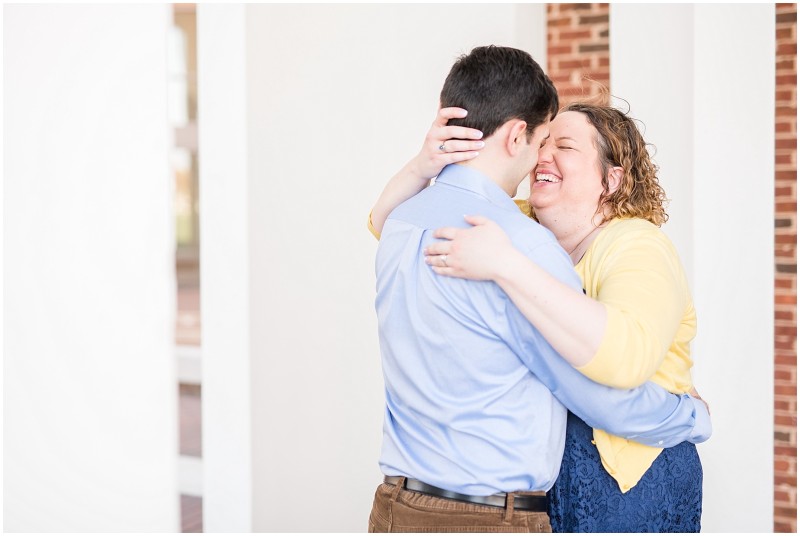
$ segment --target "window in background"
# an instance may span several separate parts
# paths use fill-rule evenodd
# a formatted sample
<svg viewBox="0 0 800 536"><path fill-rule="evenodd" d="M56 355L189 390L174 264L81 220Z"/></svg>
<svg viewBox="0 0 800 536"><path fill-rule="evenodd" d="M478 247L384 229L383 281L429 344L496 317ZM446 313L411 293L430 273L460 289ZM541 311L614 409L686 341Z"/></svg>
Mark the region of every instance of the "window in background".
<svg viewBox="0 0 800 536"><path fill-rule="evenodd" d="M196 41L196 14L194 4L175 4L174 9L174 23L169 36L169 85L168 90L170 123L174 130L174 146L172 161L175 177L176 254L176 265L179 287L197 288L199 284L199 230L198 207L197 126Z"/></svg>
<svg viewBox="0 0 800 536"><path fill-rule="evenodd" d="M174 144L170 155L174 181L174 203L176 248L177 306L175 343L179 386L179 485L181 496L182 532L202 532L201 362L200 343L200 295L198 189L197 98L196 68L196 9L194 4L174 4L173 9L173 23L168 36L168 85L169 121L173 131Z"/></svg>

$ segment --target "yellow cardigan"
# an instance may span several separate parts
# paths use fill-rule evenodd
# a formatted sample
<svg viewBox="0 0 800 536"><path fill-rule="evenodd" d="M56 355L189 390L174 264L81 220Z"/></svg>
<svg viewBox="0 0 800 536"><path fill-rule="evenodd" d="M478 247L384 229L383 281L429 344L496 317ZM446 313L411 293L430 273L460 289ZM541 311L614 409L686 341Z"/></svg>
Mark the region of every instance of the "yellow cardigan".
<svg viewBox="0 0 800 536"><path fill-rule="evenodd" d="M689 354L689 346L696 333L696 315L683 269L673 245L662 231L648 221L639 219L617 219L611 221L598 235L575 268L583 283L587 295L603 303L608 311L608 322L603 340L593 359L578 370L594 381L619 388L631 388L650 380L673 393L687 393L692 387L690 370L693 364ZM647 446L594 429L594 440L605 468L617 482L622 492L626 492L638 483L662 449ZM527 202L515 200L525 214L531 216L531 209ZM379 237L369 218L369 227L374 236Z"/></svg>
<svg viewBox="0 0 800 536"><path fill-rule="evenodd" d="M593 359L578 370L594 381L619 388L632 388L650 380L673 393L682 394L692 389L690 344L696 333L696 314L683 268L673 244L659 228L644 219L614 219L599 233L575 268L583 283L586 294L604 304L609 315L603 340ZM609 434L595 428L594 441L605 469L616 480L623 494L635 486L662 450ZM525 201L515 200L521 211L532 218L531 206Z"/></svg>

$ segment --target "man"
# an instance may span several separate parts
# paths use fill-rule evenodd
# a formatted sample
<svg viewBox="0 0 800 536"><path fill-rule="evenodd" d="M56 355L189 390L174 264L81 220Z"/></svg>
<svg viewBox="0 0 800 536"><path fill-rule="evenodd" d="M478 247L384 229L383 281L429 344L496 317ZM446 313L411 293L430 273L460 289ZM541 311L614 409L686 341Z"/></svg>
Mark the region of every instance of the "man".
<svg viewBox="0 0 800 536"><path fill-rule="evenodd" d="M425 263L423 249L433 241L432 230L444 226L464 226L464 214L481 214L500 224L517 248L558 279L580 291L581 286L571 262L550 232L520 213L510 197L537 161L538 149L558 108L557 93L549 80L529 54L512 48L478 47L455 63L441 93L441 107L456 106L470 110L464 125L483 131L485 146L478 158L444 168L434 185L397 207L385 222L376 259L378 320L386 391L384 434L380 465L386 479L377 489L368 527L373 532L409 531L476 532L517 531L550 532L544 493L556 479L564 447L566 406L592 426L651 445L668 447L686 440L700 442L710 435L710 422L701 401L672 395L653 384L622 392L591 382L562 359L493 282L438 277Z"/></svg>

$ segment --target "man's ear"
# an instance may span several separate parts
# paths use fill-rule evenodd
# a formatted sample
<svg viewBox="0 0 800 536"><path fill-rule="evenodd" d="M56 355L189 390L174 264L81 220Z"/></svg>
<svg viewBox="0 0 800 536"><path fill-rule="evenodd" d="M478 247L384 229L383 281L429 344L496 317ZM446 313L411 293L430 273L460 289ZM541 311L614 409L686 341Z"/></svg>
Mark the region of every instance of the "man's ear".
<svg viewBox="0 0 800 536"><path fill-rule="evenodd" d="M516 155L522 146L528 145L529 142L527 128L527 122L518 119L514 119L506 122L507 132L506 141L505 145L507 150L512 156Z"/></svg>
<svg viewBox="0 0 800 536"><path fill-rule="evenodd" d="M608 193L611 194L615 192L621 185L624 174L624 168L617 166L610 168L607 173Z"/></svg>

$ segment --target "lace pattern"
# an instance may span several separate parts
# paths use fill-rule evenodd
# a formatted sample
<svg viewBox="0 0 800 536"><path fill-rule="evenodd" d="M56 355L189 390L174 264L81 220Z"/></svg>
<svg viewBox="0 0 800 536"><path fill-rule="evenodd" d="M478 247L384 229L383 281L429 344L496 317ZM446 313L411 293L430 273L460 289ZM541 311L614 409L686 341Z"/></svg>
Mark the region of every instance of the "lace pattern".
<svg viewBox="0 0 800 536"><path fill-rule="evenodd" d="M597 449L592 443L592 429L578 417L570 413L568 419L566 445L559 476L553 488L548 492L550 521L554 532L699 532L702 506L702 467L694 444L685 442L663 451L636 486L623 495L615 480L608 475L601 463Z"/></svg>

